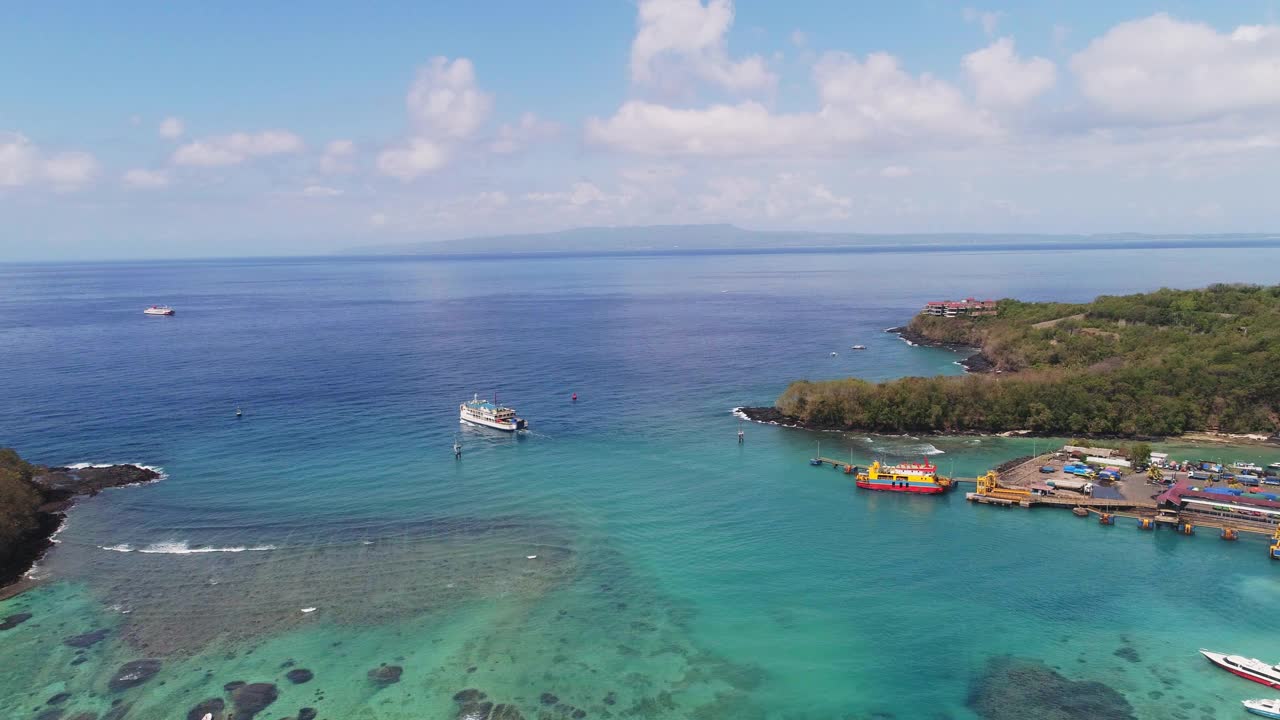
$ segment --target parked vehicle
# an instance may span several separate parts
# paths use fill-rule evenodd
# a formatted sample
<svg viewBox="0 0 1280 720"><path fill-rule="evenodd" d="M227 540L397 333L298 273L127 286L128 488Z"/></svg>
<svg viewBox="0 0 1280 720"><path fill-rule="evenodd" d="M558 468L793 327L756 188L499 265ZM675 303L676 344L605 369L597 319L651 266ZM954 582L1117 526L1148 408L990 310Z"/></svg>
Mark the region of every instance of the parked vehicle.
<svg viewBox="0 0 1280 720"><path fill-rule="evenodd" d="M1063 471L1066 473L1082 477L1092 478L1096 476L1096 472L1088 466L1083 464L1069 464L1064 466Z"/></svg>
<svg viewBox="0 0 1280 720"><path fill-rule="evenodd" d="M1050 465L1046 465L1039 468L1039 472L1043 474L1049 474L1057 472L1057 470L1054 466Z"/></svg>

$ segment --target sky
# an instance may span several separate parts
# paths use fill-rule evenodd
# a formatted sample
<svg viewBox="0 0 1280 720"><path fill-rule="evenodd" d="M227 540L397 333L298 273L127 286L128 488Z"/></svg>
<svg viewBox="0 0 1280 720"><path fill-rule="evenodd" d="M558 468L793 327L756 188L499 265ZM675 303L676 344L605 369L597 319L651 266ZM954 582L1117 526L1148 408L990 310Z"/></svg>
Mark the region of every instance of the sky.
<svg viewBox="0 0 1280 720"><path fill-rule="evenodd" d="M52 1L7 3L0 15L0 261L322 254L354 247L591 226L729 222L748 228L883 233L1273 232L1280 225L1280 0L972 3L915 0L890 3L841 0L635 0L331 3L76 3Z"/></svg>

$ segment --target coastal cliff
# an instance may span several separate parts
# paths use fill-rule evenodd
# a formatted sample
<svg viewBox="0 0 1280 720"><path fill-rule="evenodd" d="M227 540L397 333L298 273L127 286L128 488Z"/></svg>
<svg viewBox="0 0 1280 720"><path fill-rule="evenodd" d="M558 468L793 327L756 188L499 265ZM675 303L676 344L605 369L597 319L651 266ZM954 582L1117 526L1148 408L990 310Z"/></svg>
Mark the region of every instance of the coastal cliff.
<svg viewBox="0 0 1280 720"><path fill-rule="evenodd" d="M42 467L25 462L13 449L0 449L0 596L5 595L8 588L19 580L52 545L52 537L61 525L67 511L79 496L92 496L105 489L155 481L161 476L153 469L128 464L92 467Z"/></svg>
<svg viewBox="0 0 1280 720"><path fill-rule="evenodd" d="M1273 349L1280 345L1280 286L1215 285L1201 290L1166 290L1127 296L1104 296L1082 304L999 301L999 315L948 317L921 314L894 331L913 344L975 351L963 364L971 373L961 377L910 377L877 384L856 378L793 382L777 400L771 413L756 407L742 412L753 419L812 428L894 433L1025 432L1079 436L1158 437L1198 431L1275 435L1280 426L1280 363L1275 362Z"/></svg>

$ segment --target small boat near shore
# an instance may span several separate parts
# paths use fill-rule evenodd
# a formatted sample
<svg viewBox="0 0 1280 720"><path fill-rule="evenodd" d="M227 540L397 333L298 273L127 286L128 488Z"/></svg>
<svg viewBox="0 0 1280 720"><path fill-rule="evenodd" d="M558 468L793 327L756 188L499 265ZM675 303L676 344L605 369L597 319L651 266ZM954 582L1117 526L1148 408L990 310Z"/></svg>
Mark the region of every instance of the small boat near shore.
<svg viewBox="0 0 1280 720"><path fill-rule="evenodd" d="M1264 717L1271 718L1280 719L1280 699L1251 699L1242 701L1242 704L1248 712Z"/></svg>
<svg viewBox="0 0 1280 720"><path fill-rule="evenodd" d="M1280 664L1272 665L1258 659L1222 653L1201 649L1200 653L1213 664L1238 676L1267 686L1276 689L1280 689Z"/></svg>
<svg viewBox="0 0 1280 720"><path fill-rule="evenodd" d="M163 305L152 305L144 310L144 315L161 316L172 316L176 313L172 307Z"/></svg>

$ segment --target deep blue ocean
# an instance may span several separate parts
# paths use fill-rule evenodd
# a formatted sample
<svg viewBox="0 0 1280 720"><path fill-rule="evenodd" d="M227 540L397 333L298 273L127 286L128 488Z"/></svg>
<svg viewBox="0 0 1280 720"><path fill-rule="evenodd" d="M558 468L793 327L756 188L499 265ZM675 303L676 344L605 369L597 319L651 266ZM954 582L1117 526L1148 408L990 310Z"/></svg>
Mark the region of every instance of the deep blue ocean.
<svg viewBox="0 0 1280 720"><path fill-rule="evenodd" d="M1128 249L489 259L341 258L0 266L0 443L41 464L134 462L163 468L165 480L83 500L34 574L46 583L0 606L0 616L31 611L32 620L0 634L0 718L36 716L60 692L64 714L121 712L124 719L178 718L234 681L276 683L279 697L259 717L286 717L312 706L321 718L469 718L454 693L472 688L530 718L880 718L976 718L970 695L991 685L988 662L1011 655L1116 689L1139 718L1240 716L1238 701L1266 691L1209 667L1195 652L1202 645L1280 661L1270 621L1280 577L1260 538L1227 545L1212 535L1149 534L1058 513L967 506L961 493L935 499L858 492L843 475L807 466L820 440L823 455L908 460L928 456L949 473L972 476L1047 441L983 437L870 437L747 424L739 446L734 406L771 403L791 379L959 374L955 353L910 346L882 330L905 322L927 300L972 296L1081 301L1095 296L1229 281L1273 282L1280 249ZM477 393L517 407L532 429L519 437L458 425L457 405ZM162 671L139 687L113 692L106 682L124 661L158 658ZM1275 449L1172 445L1175 456L1280 461ZM104 627L107 639L79 653L62 639ZM404 668L397 683L376 683L368 674L384 664ZM141 309L156 302L175 306L175 317L144 317ZM283 677L288 668L309 668L315 679L297 686Z"/></svg>

